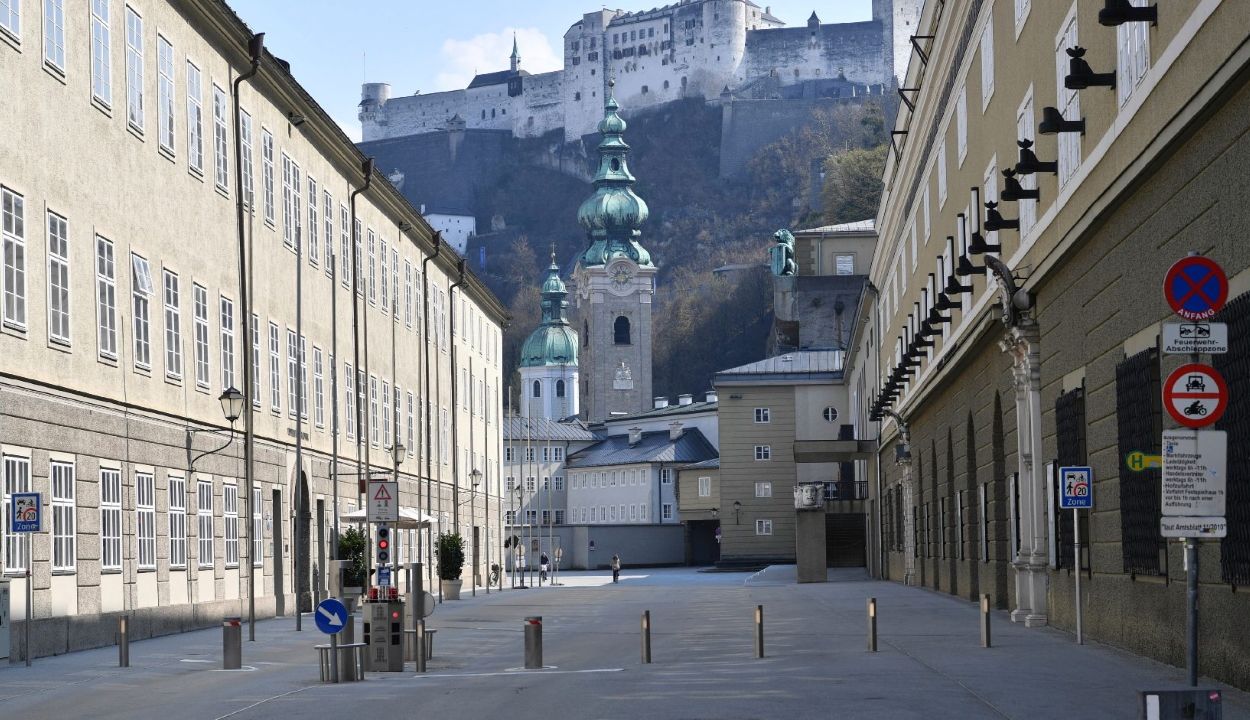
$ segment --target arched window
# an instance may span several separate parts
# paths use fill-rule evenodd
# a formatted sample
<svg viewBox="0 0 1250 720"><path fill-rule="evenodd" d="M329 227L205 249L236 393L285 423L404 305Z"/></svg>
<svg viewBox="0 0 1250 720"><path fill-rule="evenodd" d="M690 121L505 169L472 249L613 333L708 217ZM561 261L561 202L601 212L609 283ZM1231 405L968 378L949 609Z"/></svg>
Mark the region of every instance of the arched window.
<svg viewBox="0 0 1250 720"><path fill-rule="evenodd" d="M589 347L589 337L590 335L589 330L588 321L584 320L582 337L583 343L583 347Z"/></svg>
<svg viewBox="0 0 1250 720"><path fill-rule="evenodd" d="M566 394L565 383L562 379L557 381L556 385L555 394L557 398L563 398Z"/></svg>
<svg viewBox="0 0 1250 720"><path fill-rule="evenodd" d="M617 318L614 322L614 343L620 345L630 345L630 324L629 319L622 315Z"/></svg>
<svg viewBox="0 0 1250 720"><path fill-rule="evenodd" d="M532 396L535 398L541 398L541 385L540 381L536 380L533 383L533 387Z"/></svg>

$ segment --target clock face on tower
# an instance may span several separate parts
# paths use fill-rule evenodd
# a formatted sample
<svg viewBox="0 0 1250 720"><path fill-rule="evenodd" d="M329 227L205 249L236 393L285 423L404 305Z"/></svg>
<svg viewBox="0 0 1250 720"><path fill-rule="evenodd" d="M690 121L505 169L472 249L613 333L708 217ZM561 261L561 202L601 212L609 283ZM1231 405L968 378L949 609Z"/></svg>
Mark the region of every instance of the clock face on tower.
<svg viewBox="0 0 1250 720"><path fill-rule="evenodd" d="M634 274L634 269L630 263L624 262L618 262L609 267L607 271L609 282L609 289L613 294L622 295L626 294L632 289Z"/></svg>

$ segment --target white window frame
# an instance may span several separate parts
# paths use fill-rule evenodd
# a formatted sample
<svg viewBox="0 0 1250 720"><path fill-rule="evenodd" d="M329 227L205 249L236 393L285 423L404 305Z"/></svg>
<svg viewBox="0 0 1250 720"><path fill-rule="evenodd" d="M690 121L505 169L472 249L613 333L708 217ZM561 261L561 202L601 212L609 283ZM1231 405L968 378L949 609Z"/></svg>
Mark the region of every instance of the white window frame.
<svg viewBox="0 0 1250 720"><path fill-rule="evenodd" d="M47 253L48 330L50 341L63 346L71 346L71 302L69 254L69 236L67 219L49 210L46 215Z"/></svg>
<svg viewBox="0 0 1250 720"><path fill-rule="evenodd" d="M1148 23L1140 22L1125 22L1117 27L1117 91L1120 107L1124 106L1132 96L1137 87L1147 75L1151 66L1150 45L1150 27ZM1129 0L1134 7L1147 7L1147 0Z"/></svg>
<svg viewBox="0 0 1250 720"><path fill-rule="evenodd" d="M383 446L386 449L390 449L391 445L392 421L391 406L391 393L389 381L383 380L381 382L382 406Z"/></svg>
<svg viewBox="0 0 1250 720"><path fill-rule="evenodd" d="M249 212L254 214L254 161L253 157L254 149L253 142L252 117L246 110L239 108L239 116L241 155L242 185L240 191L243 195L243 200Z"/></svg>
<svg viewBox="0 0 1250 720"><path fill-rule="evenodd" d="M413 392L407 391L407 437L406 450L408 457L413 457L415 453L415 434L414 421L415 417L414 412L415 407Z"/></svg>
<svg viewBox="0 0 1250 720"><path fill-rule="evenodd" d="M262 488L255 485L252 489L252 498L250 510L252 520L250 533L251 547L251 558L253 567L262 567L264 563L262 515Z"/></svg>
<svg viewBox="0 0 1250 720"><path fill-rule="evenodd" d="M376 375L370 375L369 380L369 390L370 412L369 417L370 425L369 429L370 441L373 446L378 446L380 438L379 417L380 406L379 403L379 394L378 379Z"/></svg>
<svg viewBox="0 0 1250 720"><path fill-rule="evenodd" d="M187 60L186 67L187 105L188 166L191 172L202 176L204 161L203 136L202 83L202 73L192 61Z"/></svg>
<svg viewBox="0 0 1250 720"><path fill-rule="evenodd" d="M1018 39L1031 10L1031 0L1015 0L1014 5L1015 38Z"/></svg>
<svg viewBox="0 0 1250 720"><path fill-rule="evenodd" d="M208 480L198 479L196 484L197 490L197 564L200 569L212 569L215 565L214 543L215 535L213 524L213 482Z"/></svg>
<svg viewBox="0 0 1250 720"><path fill-rule="evenodd" d="M944 127L939 131L942 139L938 142L936 159L937 171L938 193L938 206L940 211L944 207L947 197L948 190L947 183L948 176L947 171L947 155L946 128Z"/></svg>
<svg viewBox="0 0 1250 720"><path fill-rule="evenodd" d="M392 313L392 319L397 322L400 318L399 295L399 254L397 246L393 246L391 252L391 265L392 303L391 307Z"/></svg>
<svg viewBox="0 0 1250 720"><path fill-rule="evenodd" d="M980 42L981 60L982 108L984 113L994 93L995 87L994 29L993 17L992 12L987 17Z"/></svg>
<svg viewBox="0 0 1250 720"><path fill-rule="evenodd" d="M26 533L17 533L12 531L11 518L11 510L12 494L31 492L31 457L6 453L3 457L4 467L3 521L4 533L4 575L25 575L29 561L29 554Z"/></svg>
<svg viewBox="0 0 1250 720"><path fill-rule="evenodd" d="M232 299L222 295L219 299L220 315L219 313L221 356L221 384L223 389L233 388L238 389L236 383L235 358L235 327L234 304Z"/></svg>
<svg viewBox="0 0 1250 720"><path fill-rule="evenodd" d="M43 58L45 66L53 69L63 76L66 70L65 25L63 0L43 0L44 30L43 34L44 48Z"/></svg>
<svg viewBox="0 0 1250 720"><path fill-rule="evenodd" d="M127 79L127 121L130 128L142 134L144 130L144 107L143 103L144 75L142 38L143 32L143 19L133 8L126 5L126 57Z"/></svg>
<svg viewBox="0 0 1250 720"><path fill-rule="evenodd" d="M52 540L52 569L54 573L63 574L76 572L76 465L71 461L52 459L50 463L51 508L52 522L51 534Z"/></svg>
<svg viewBox="0 0 1250 720"><path fill-rule="evenodd" d="M324 428L324 365L323 352L321 348L313 346L313 376L314 414L314 423L317 428Z"/></svg>
<svg viewBox="0 0 1250 720"><path fill-rule="evenodd" d="M279 329L276 323L269 321L269 330L270 380L271 411L275 413L281 413L281 373L280 340Z"/></svg>
<svg viewBox="0 0 1250 720"><path fill-rule="evenodd" d="M207 289L198 283L193 283L193 327L194 349L195 379L197 387L204 389L209 389L211 383L209 361L209 329L208 300Z"/></svg>
<svg viewBox="0 0 1250 720"><path fill-rule="evenodd" d="M754 409L754 424L770 424L770 408L766 407L758 407Z"/></svg>
<svg viewBox="0 0 1250 720"><path fill-rule="evenodd" d="M306 335L300 335L299 340L298 353L299 382L297 382L299 410L301 419L308 420L309 375L307 365L308 359Z"/></svg>
<svg viewBox="0 0 1250 720"><path fill-rule="evenodd" d="M348 438L355 438L357 414L356 409L355 373L353 372L351 364L345 364L345 370L344 374L345 382L345 406L346 434Z"/></svg>
<svg viewBox="0 0 1250 720"><path fill-rule="evenodd" d="M319 266L319 250L320 244L317 240L318 233L320 228L318 198L318 183L310 174L305 175L308 196L306 204L308 209L309 239L306 247L309 263L314 266Z"/></svg>
<svg viewBox="0 0 1250 720"><path fill-rule="evenodd" d="M272 227L275 223L275 214L274 139L272 133L262 125L261 131L262 137L262 184L263 218L265 223Z"/></svg>
<svg viewBox="0 0 1250 720"><path fill-rule="evenodd" d="M324 267L326 275L332 277L335 271L334 244L335 229L334 220L334 202L332 194L323 188L323 196L322 213L324 229Z"/></svg>
<svg viewBox="0 0 1250 720"><path fill-rule="evenodd" d="M697 478L698 494L699 497L711 497L711 476L702 476Z"/></svg>
<svg viewBox="0 0 1250 720"><path fill-rule="evenodd" d="M96 249L95 264L96 270L97 332L98 351L101 356L115 360L117 356L117 340L116 279L115 251L113 242L101 236L95 235Z"/></svg>
<svg viewBox="0 0 1250 720"><path fill-rule="evenodd" d="M136 367L146 370L151 370L151 340L150 297L154 291L149 264L146 258L132 253L132 290L133 308L134 362Z"/></svg>
<svg viewBox="0 0 1250 720"><path fill-rule="evenodd" d="M1070 59L1065 50L1079 45L1077 8L1074 2L1056 37L1055 43L1056 61L1057 95L1056 107L1065 119L1076 120L1081 119L1080 91L1064 88L1064 81L1070 70ZM1082 139L1080 133L1059 133L1058 138L1058 177L1059 187L1063 188L1076 174L1080 167L1082 159Z"/></svg>
<svg viewBox="0 0 1250 720"><path fill-rule="evenodd" d="M149 471L135 472L137 559L137 567L139 571L154 571L156 566L155 484L154 475Z"/></svg>
<svg viewBox="0 0 1250 720"><path fill-rule="evenodd" d="M121 469L117 468L106 468L102 467L100 471L100 539L101 545L100 560L102 572L120 572L122 568L122 495Z"/></svg>
<svg viewBox="0 0 1250 720"><path fill-rule="evenodd" d="M239 564L239 494L238 485L233 482L224 482L223 487L223 503L225 568L230 569L237 568Z"/></svg>
<svg viewBox="0 0 1250 720"><path fill-rule="evenodd" d="M92 60L92 94L94 99L106 107L111 107L111 53L110 4L109 0L91 0ZM6 24L0 19L0 29ZM4 16L4 11L0 9L0 17Z"/></svg>
<svg viewBox="0 0 1250 720"><path fill-rule="evenodd" d="M960 88L956 102L957 160L957 167L961 167L968 153L968 125L967 102L967 87L965 82Z"/></svg>
<svg viewBox="0 0 1250 720"><path fill-rule="evenodd" d="M21 0L0 0L0 29L9 34L12 38L20 43L21 35L20 31L21 27L21 11L20 6Z"/></svg>
<svg viewBox="0 0 1250 720"><path fill-rule="evenodd" d="M167 378L179 380L182 378L182 354L180 324L180 287L178 274L164 268L162 276L162 288L165 349L165 374Z"/></svg>
<svg viewBox="0 0 1250 720"><path fill-rule="evenodd" d="M0 186L0 231L3 235L4 272L3 277L4 305L4 324L24 332L27 322L25 216L25 197L6 187Z"/></svg>
<svg viewBox="0 0 1250 720"><path fill-rule="evenodd" d="M756 461L771 461L771 445L756 445L754 448L754 456Z"/></svg>
<svg viewBox="0 0 1250 720"><path fill-rule="evenodd" d="M214 149L215 155L215 184L218 189L224 192L229 192L229 175L228 102L225 90L214 84L213 92Z"/></svg>
<svg viewBox="0 0 1250 720"><path fill-rule="evenodd" d="M299 408L297 392L298 372L298 358L297 337L293 329L287 328L286 333L287 383L288 416L294 418Z"/></svg>
<svg viewBox="0 0 1250 720"><path fill-rule="evenodd" d="M1017 138L1022 139L1035 140L1035 118L1033 86L1030 85L1017 111ZM1034 201L1023 201L1017 204L1017 214L1020 224L1018 233L1020 238L1025 238L1036 224L1038 202ZM1017 177L1022 189L1029 190L1037 189L1038 181L1036 173ZM995 178L993 197L987 194L986 200L998 200L997 178Z"/></svg>
<svg viewBox="0 0 1250 720"><path fill-rule="evenodd" d="M169 530L168 540L169 544L169 561L170 569L187 569L187 493L185 476L171 474L167 477Z"/></svg>
<svg viewBox="0 0 1250 720"><path fill-rule="evenodd" d="M351 234L349 210L346 204L340 204L340 225L339 229L340 245L338 268L340 284L345 288L350 288L351 282Z"/></svg>
<svg viewBox="0 0 1250 720"><path fill-rule="evenodd" d="M389 253L388 243L384 240L379 240L380 260L380 307L381 311L384 315L388 313L390 296L388 283Z"/></svg>
<svg viewBox="0 0 1250 720"><path fill-rule="evenodd" d="M662 513L661 520L669 520L673 519L673 503L662 503Z"/></svg>
<svg viewBox="0 0 1250 720"><path fill-rule="evenodd" d="M158 62L158 145L161 150L171 155L175 154L175 99L176 90L174 64L174 52L172 44L159 33L157 38Z"/></svg>
<svg viewBox="0 0 1250 720"><path fill-rule="evenodd" d="M773 533L773 523L772 519L759 518L761 519L756 519L756 536L771 536Z"/></svg>
<svg viewBox="0 0 1250 720"><path fill-rule="evenodd" d="M261 347L260 322L258 314L253 313L251 317L251 358L253 371L252 376L252 406L259 409L262 405L261 395L263 386L261 368Z"/></svg>
<svg viewBox="0 0 1250 720"><path fill-rule="evenodd" d="M769 498L773 497L771 482L754 482L754 496L758 498Z"/></svg>
<svg viewBox="0 0 1250 720"><path fill-rule="evenodd" d="M371 228L367 230L367 245L368 257L367 280L367 293L370 304L376 304L376 237L374 232Z"/></svg>

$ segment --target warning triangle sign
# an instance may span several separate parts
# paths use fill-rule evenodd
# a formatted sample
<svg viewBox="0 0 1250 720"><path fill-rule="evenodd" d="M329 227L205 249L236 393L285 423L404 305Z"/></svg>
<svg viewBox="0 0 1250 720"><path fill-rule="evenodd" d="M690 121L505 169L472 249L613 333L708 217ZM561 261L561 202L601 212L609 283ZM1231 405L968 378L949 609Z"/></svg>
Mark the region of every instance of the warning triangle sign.
<svg viewBox="0 0 1250 720"><path fill-rule="evenodd" d="M392 498L385 485L380 484L373 498L376 501L390 501Z"/></svg>

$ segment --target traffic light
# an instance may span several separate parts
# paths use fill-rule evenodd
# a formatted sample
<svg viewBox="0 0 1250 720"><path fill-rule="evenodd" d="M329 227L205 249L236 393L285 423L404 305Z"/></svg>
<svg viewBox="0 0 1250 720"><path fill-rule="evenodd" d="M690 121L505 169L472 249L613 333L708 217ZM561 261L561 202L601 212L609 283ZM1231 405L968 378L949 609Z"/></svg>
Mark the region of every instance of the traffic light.
<svg viewBox="0 0 1250 720"><path fill-rule="evenodd" d="M376 530L377 538L377 565L382 566L389 565L391 556L390 549L391 538L390 537L390 527L383 525L379 525Z"/></svg>

